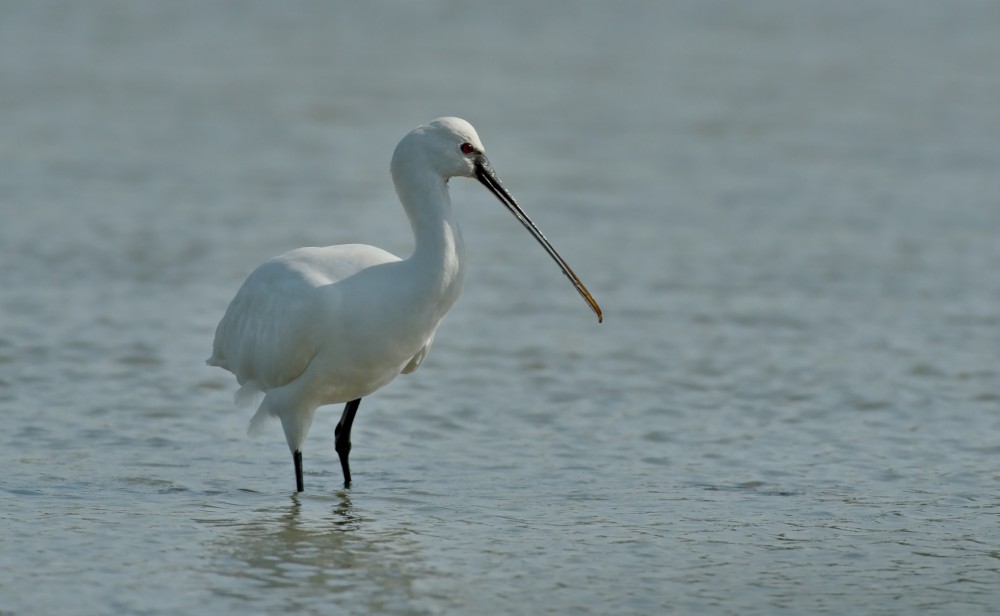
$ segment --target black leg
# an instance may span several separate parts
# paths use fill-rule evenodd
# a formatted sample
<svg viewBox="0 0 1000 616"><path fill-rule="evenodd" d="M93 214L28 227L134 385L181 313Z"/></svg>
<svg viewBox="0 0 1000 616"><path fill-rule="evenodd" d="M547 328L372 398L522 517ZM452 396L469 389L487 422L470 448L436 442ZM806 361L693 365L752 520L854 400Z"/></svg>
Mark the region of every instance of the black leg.
<svg viewBox="0 0 1000 616"><path fill-rule="evenodd" d="M361 399L359 398L346 403L341 419L335 429L335 449L339 456L343 471L345 488L350 487L351 483L351 477L348 457L351 450L351 431L354 419L360 403Z"/></svg>
<svg viewBox="0 0 1000 616"><path fill-rule="evenodd" d="M302 451L295 451L293 454L293 460L295 468L296 482L296 492L303 492L304 488L302 464Z"/></svg>

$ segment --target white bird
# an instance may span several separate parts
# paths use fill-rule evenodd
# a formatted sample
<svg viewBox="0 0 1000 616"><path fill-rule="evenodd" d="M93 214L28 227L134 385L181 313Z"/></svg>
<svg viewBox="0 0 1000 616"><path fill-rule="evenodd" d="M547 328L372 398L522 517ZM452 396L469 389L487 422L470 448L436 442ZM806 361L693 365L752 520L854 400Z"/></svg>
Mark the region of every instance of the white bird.
<svg viewBox="0 0 1000 616"><path fill-rule="evenodd" d="M459 118L439 118L408 133L396 147L391 163L391 173L396 191L411 224L416 244L412 255L404 260L373 246L356 244L300 248L263 263L246 278L216 330L212 357L206 363L232 371L241 386L236 395L238 405L264 394L247 432L258 433L268 417L279 417L294 461L297 491L303 491L302 446L318 406L347 402L335 432L335 447L341 463L346 488L352 484L349 463L351 427L361 399L384 386L400 374L412 373L426 357L439 323L458 298L464 279L464 245L451 205L447 182L452 176L475 177L493 193L549 253L601 321L602 312L583 284L505 189L491 167L477 133L469 123Z"/></svg>

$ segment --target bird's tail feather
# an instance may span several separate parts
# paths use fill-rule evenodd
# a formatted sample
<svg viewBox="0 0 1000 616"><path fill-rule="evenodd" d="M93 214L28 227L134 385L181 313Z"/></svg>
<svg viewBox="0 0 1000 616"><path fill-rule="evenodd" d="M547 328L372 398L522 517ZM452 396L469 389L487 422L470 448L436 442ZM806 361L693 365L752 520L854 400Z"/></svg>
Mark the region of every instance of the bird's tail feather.
<svg viewBox="0 0 1000 616"><path fill-rule="evenodd" d="M247 407L259 403L258 407L248 426L248 435L255 436L261 433L267 420L271 415L266 399L261 400L262 391L257 383L252 380L248 380L239 388L234 397L234 401L237 407Z"/></svg>
<svg viewBox="0 0 1000 616"><path fill-rule="evenodd" d="M241 408L249 406L258 402L259 397L263 392L255 380L248 380L238 389L234 395L234 402L237 407Z"/></svg>
<svg viewBox="0 0 1000 616"><path fill-rule="evenodd" d="M249 422L247 430L247 434L252 437L258 436L264 431L264 427L270 417L272 417L266 399L261 402L256 412Z"/></svg>

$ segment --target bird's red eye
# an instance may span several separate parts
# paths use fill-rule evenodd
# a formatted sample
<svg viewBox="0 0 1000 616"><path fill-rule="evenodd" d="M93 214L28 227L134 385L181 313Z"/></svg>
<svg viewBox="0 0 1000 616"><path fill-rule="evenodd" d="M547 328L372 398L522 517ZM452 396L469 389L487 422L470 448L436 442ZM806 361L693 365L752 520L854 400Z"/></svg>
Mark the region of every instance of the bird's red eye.
<svg viewBox="0 0 1000 616"><path fill-rule="evenodd" d="M463 143L460 147L461 152L465 154L470 154L474 152L476 148L469 143Z"/></svg>

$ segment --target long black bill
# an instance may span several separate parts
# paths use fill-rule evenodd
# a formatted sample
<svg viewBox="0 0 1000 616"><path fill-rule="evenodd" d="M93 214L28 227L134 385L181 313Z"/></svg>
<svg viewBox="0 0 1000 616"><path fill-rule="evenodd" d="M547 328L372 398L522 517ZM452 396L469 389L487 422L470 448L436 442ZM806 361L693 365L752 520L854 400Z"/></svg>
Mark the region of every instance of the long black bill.
<svg viewBox="0 0 1000 616"><path fill-rule="evenodd" d="M513 197L503 186L493 169L488 159L481 154L475 161L475 172L477 179L493 193L498 199L521 223L543 247L557 263L579 293L598 317L599 322L603 321L602 311L587 289L568 264L558 253L549 242L541 231L522 210Z"/></svg>

